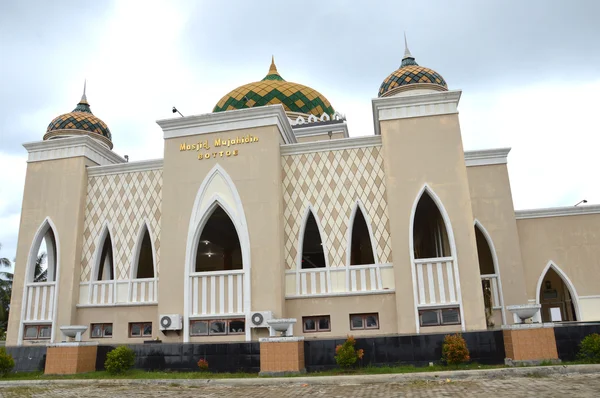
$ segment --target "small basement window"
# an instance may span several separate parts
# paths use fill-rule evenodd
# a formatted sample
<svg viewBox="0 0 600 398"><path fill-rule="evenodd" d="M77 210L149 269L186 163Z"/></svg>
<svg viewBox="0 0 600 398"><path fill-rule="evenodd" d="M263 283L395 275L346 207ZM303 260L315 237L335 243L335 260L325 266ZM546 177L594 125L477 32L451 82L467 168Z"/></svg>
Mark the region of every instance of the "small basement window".
<svg viewBox="0 0 600 398"><path fill-rule="evenodd" d="M432 326L455 325L461 323L460 319L460 315L459 308L442 308L440 309L435 309L419 310L419 316L420 326Z"/></svg>
<svg viewBox="0 0 600 398"><path fill-rule="evenodd" d="M112 323L108 323L102 324L99 323L95 324L91 324L91 338L108 338L112 337L113 333L113 327Z"/></svg>
<svg viewBox="0 0 600 398"><path fill-rule="evenodd" d="M350 314L350 330L373 329L379 329L378 313L373 313L369 314Z"/></svg>
<svg viewBox="0 0 600 398"><path fill-rule="evenodd" d="M228 335L245 334L245 319L227 319L225 320L194 320L190 322L190 336L203 336L210 335L214 336L221 335Z"/></svg>
<svg viewBox="0 0 600 398"><path fill-rule="evenodd" d="M130 323L129 326L129 336L132 337L151 337L152 335L152 323L150 322L145 322L143 323Z"/></svg>
<svg viewBox="0 0 600 398"><path fill-rule="evenodd" d="M313 316L309 317L303 317L303 331L307 333L314 332L326 332L331 331L330 316Z"/></svg>
<svg viewBox="0 0 600 398"><path fill-rule="evenodd" d="M28 340L45 339L50 339L51 335L51 325L26 325L24 332L24 339Z"/></svg>

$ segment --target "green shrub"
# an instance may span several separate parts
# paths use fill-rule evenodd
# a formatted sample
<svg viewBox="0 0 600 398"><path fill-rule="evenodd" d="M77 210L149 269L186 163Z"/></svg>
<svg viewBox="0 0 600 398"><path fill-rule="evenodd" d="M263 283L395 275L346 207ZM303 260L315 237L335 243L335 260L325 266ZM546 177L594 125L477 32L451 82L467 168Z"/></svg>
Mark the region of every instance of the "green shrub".
<svg viewBox="0 0 600 398"><path fill-rule="evenodd" d="M451 365L456 365L470 361L470 354L465 341L461 334L456 334L454 335L446 335L444 341L442 348L442 359L446 364Z"/></svg>
<svg viewBox="0 0 600 398"><path fill-rule="evenodd" d="M107 372L111 374L122 374L131 368L134 364L135 354L133 350L125 346L120 346L115 349L109 352L104 365Z"/></svg>
<svg viewBox="0 0 600 398"><path fill-rule="evenodd" d="M580 345L580 350L578 355L581 360L592 363L600 363L600 334L595 333L587 336L583 339Z"/></svg>
<svg viewBox="0 0 600 398"><path fill-rule="evenodd" d="M352 366L356 363L358 359L362 359L364 355L364 350L361 349L357 350L354 349L356 342L352 336L348 336L347 340L343 344L336 347L336 352L335 359L337 364L342 368L348 368Z"/></svg>
<svg viewBox="0 0 600 398"><path fill-rule="evenodd" d="M4 347L0 347L0 374L2 377L7 375L7 374L11 372L15 365L13 357L9 354L7 353L5 348Z"/></svg>

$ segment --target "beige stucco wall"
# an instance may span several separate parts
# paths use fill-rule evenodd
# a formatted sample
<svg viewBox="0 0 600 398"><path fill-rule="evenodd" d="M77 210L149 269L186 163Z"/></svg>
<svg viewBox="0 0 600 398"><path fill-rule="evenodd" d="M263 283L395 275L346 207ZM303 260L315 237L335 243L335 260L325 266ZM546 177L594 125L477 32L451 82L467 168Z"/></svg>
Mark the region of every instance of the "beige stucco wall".
<svg viewBox="0 0 600 398"><path fill-rule="evenodd" d="M600 284L597 279L600 272L600 214L583 215L522 219L517 220L517 225L524 267L526 292L528 300L536 300L537 295L536 288L542 273L549 262L553 262L571 282L578 296L578 304L582 320L600 320L600 299L586 296L600 296Z"/></svg>
<svg viewBox="0 0 600 398"><path fill-rule="evenodd" d="M120 307L105 307L83 308L77 309L77 324L88 326L88 330L82 336L84 340L98 341L102 344L141 344L145 340L149 340L157 338L164 339L164 335L159 329L157 310L157 305L152 306ZM129 337L129 324L138 322L152 322L152 337L137 337L133 338ZM113 336L110 338L90 338L91 326L94 323L113 323ZM173 331L168 333L176 334Z"/></svg>
<svg viewBox="0 0 600 398"><path fill-rule="evenodd" d="M286 312L288 317L297 319L297 323L294 327L294 335L301 335L308 339L340 338L349 335L357 337L397 333L397 318L395 294L360 295L341 297L309 298L290 299L286 300ZM350 314L364 314L366 313L378 313L379 321L379 329L371 330L350 330ZM331 332L303 333L302 318L310 316L325 316L330 315Z"/></svg>
<svg viewBox="0 0 600 398"><path fill-rule="evenodd" d="M400 119L379 122L382 137L384 162L394 262L396 292L403 292L396 295L396 305L398 313L398 333L411 333L416 331L409 242L411 210L419 192L426 183L441 200L449 217L455 239L466 330L477 330L486 328L483 299L480 282L469 187L458 118L458 114Z"/></svg>
<svg viewBox="0 0 600 398"><path fill-rule="evenodd" d="M58 264L59 273L57 313L57 326L75 324L75 304L78 300L79 262L81 257L82 233L87 176L86 165L96 165L83 157L71 158L28 163L27 168L19 233L7 338L7 345L16 345L17 343L21 313L26 266L34 236L46 218L50 218L54 224L58 248ZM52 332L56 339L60 339L60 331L56 326Z"/></svg>
<svg viewBox="0 0 600 398"><path fill-rule="evenodd" d="M499 272L501 280L505 306L512 305L526 304L525 284L517 224L514 214L514 208L508 172L506 164L467 167L467 171L473 214L490 236L497 256ZM512 316L507 315L507 323L513 323Z"/></svg>
<svg viewBox="0 0 600 398"><path fill-rule="evenodd" d="M189 222L193 206L201 184L214 165L219 163L231 178L238 192L245 213L250 242L251 268L251 310L271 310L279 317L284 316L284 289L283 240L281 176L281 158L279 150L280 135L276 126L267 126L258 128L203 135L166 139L163 175L163 206L161 236L161 252L163 267L159 283L160 298L158 309L158 314L182 314L184 306L184 283L185 261ZM234 148L239 150L238 156L198 160L196 151L180 151L180 144L184 142L193 143L206 140L212 144L215 138L229 138L248 134L258 137L259 141ZM167 341L181 341L182 337L166 337Z"/></svg>

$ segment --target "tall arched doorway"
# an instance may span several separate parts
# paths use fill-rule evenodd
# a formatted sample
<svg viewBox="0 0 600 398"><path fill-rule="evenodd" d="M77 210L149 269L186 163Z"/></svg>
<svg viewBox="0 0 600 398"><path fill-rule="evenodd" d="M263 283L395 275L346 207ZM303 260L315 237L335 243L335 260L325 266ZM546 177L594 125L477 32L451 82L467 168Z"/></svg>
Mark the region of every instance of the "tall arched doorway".
<svg viewBox="0 0 600 398"><path fill-rule="evenodd" d="M577 295L569 280L563 272L552 263L550 263L538 283L538 289L537 301L541 306L540 313L542 322L578 321Z"/></svg>

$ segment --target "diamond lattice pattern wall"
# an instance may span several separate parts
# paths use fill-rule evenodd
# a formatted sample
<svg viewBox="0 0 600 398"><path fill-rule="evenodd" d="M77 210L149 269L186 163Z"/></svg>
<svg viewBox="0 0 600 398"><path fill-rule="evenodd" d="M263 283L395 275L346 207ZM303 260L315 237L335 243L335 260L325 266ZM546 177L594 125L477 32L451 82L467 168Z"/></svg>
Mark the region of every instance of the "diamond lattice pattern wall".
<svg viewBox="0 0 600 398"><path fill-rule="evenodd" d="M108 223L113 245L113 253L115 261L115 277L120 280L129 279L133 251L136 246L142 222L147 221L150 234L154 241L157 271L160 263L160 228L162 191L162 170L150 170L146 171L88 177L88 185L83 244L81 281L89 281L91 276L97 250L98 241L105 224Z"/></svg>
<svg viewBox="0 0 600 398"><path fill-rule="evenodd" d="M346 252L348 244L347 234L352 210L357 200L361 200L370 221L380 263L392 263L392 257L383 164L380 146L286 156L282 157L283 169L284 226L284 258L288 269L296 269L299 235L306 208L310 204L315 211L324 233L322 237L328 253L330 267L338 267L346 265Z"/></svg>

